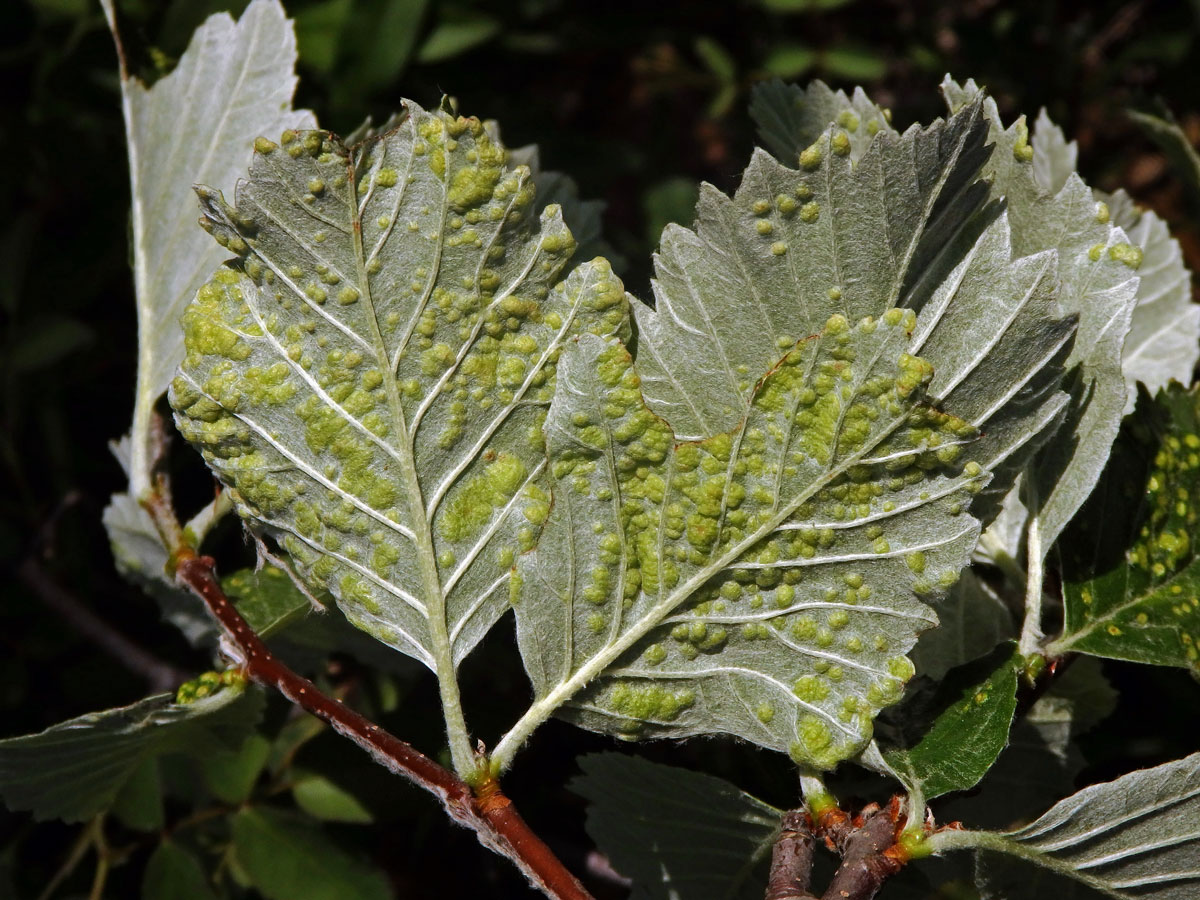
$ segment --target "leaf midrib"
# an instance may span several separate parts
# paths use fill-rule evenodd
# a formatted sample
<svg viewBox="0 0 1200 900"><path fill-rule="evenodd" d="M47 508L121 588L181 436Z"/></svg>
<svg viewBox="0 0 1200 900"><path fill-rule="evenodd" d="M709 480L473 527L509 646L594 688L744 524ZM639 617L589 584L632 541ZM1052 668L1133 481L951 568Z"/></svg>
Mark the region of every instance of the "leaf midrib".
<svg viewBox="0 0 1200 900"><path fill-rule="evenodd" d="M801 492L753 533L731 547L721 556L693 575L665 599L655 604L639 622L617 640L611 643L542 698L534 702L520 719L497 743L492 756L494 767L506 768L519 745L537 725L549 718L557 709L604 671L609 665L646 635L706 582L733 563L757 542L778 529L797 508L840 474L857 464L905 422L914 404L872 440ZM883 353L885 341L881 341L869 371ZM831 442L835 451L840 433L840 425Z"/></svg>
<svg viewBox="0 0 1200 900"><path fill-rule="evenodd" d="M416 467L413 445L400 397L395 370L380 327L371 287L362 240L362 210L354 194L357 183L354 153L346 157L347 180L346 187L354 217L352 229L357 277L371 333L375 355L380 364L390 416L399 436L400 450L397 456L411 524L415 537L417 564L425 597L430 643L454 768L461 776L473 772L475 765L461 704L446 616L446 600L437 566L430 522L425 513L425 502ZM431 268L428 295L440 271L442 241L438 241L438 262ZM445 180L439 179L442 187L442 217L444 221L447 202ZM423 306L417 303L413 324ZM411 159L413 152L411 143L408 150Z"/></svg>

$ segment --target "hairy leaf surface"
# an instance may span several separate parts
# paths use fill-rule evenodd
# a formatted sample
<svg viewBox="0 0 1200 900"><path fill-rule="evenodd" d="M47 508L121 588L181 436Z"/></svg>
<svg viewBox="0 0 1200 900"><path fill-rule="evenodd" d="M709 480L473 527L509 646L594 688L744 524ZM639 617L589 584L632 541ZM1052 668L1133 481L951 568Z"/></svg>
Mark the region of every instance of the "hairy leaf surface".
<svg viewBox="0 0 1200 900"><path fill-rule="evenodd" d="M1003 835L964 832L952 839L955 846L980 846L979 881L985 900L1060 900L1098 896L1152 900L1192 900L1200 889L1200 753L1177 761L1129 774L1111 782L1091 786L1062 801L1028 827Z"/></svg>
<svg viewBox="0 0 1200 900"><path fill-rule="evenodd" d="M131 495L137 499L148 487L149 462L147 447L153 404L167 388L184 355L183 336L177 324L185 306L223 258L223 252L196 230L190 187L199 182L230 189L249 161L255 136L288 128L311 127L314 119L309 111L290 108L295 86L296 45L293 28L278 0L254 0L236 23L228 14L213 15L198 29L174 70L149 88L131 76L122 78L121 86L130 162L133 258L139 337L138 380L132 438ZM106 0L105 9L115 32L111 3Z"/></svg>
<svg viewBox="0 0 1200 900"><path fill-rule="evenodd" d="M519 561L518 639L536 694L534 715L556 711L585 727L632 737L728 732L791 754L800 762L827 768L865 747L877 710L897 700L913 667L904 654L935 618L920 599L952 585L975 543L979 526L965 509L985 478L977 464L954 461L976 432L968 423L929 407L923 389L933 375L927 363L908 354L914 313L893 310L853 325L834 315L818 337L800 342L756 387L741 427L701 441L680 441L644 402L631 360L619 342L586 336L562 362L559 389L546 424L556 504L537 548Z"/></svg>
<svg viewBox="0 0 1200 900"><path fill-rule="evenodd" d="M638 331L638 364L648 405L671 423L680 438L695 439L730 430L742 419L756 382L796 340L819 332L830 315L839 314L854 323L867 314L877 316L906 299L919 306L908 285L918 283L917 294L926 298L937 285L921 283L921 277L973 213L987 188L975 179L987 155L978 105L923 130L914 126L902 136L881 131L855 163L847 130L836 126L826 130L800 155L798 171L780 164L761 151L756 151L732 199L710 185L702 186L694 231L673 225L665 229L655 261L654 307L633 304Z"/></svg>
<svg viewBox="0 0 1200 900"><path fill-rule="evenodd" d="M1046 437L1049 425L1063 414L1066 397L1057 391L1075 325L1056 306L1057 254L1044 252L1021 260L1005 216L978 208L988 188L975 177L987 170L986 125L966 103L950 121L898 134L886 124L865 131L855 122L879 122L880 112L858 91L852 101L818 83L803 91L776 83L757 89L760 127L781 118L792 123L789 140L813 141L798 159L794 150L779 158L799 160L799 172L756 155L737 194L730 200L709 187L702 193L696 230L668 229L657 261L656 312L634 304L639 331L639 356L648 402L679 430L700 435L728 426L742 413L745 392L773 356L772 337L785 345L832 313L878 315L895 303L921 310L917 346L936 371L930 394L984 431L984 438L967 452L985 468L1002 471L973 509L986 520L994 516L1015 474ZM792 183L805 200L798 215L787 191ZM729 305L725 296L747 296L753 302ZM701 389L694 386L696 367L707 376ZM787 251L774 260L777 246Z"/></svg>
<svg viewBox="0 0 1200 900"><path fill-rule="evenodd" d="M1094 488L1119 427L1127 392L1121 365L1123 343L1128 333L1138 285L1136 274L1144 255L1112 221L1108 210L1076 174L1069 174L1056 194L1050 190L1062 177L1063 150L1051 151L1059 136L1047 137L1045 158L1057 152L1059 169L1051 173L1049 164L1040 167L1047 183L1040 182L1035 165L1037 154L1023 116L1006 129L993 100L982 103L995 149L984 168L994 197L1005 199L1015 254L1021 256L1049 250L1057 250L1059 283L1056 299L1064 311L1078 316L1079 324L1066 365L1075 372L1067 385L1072 399L1054 440L1046 443L1025 483L1026 502L1036 520L1045 552ZM951 110L979 102L981 92L972 81L961 87L947 79L942 88Z"/></svg>
<svg viewBox="0 0 1200 900"><path fill-rule="evenodd" d="M1052 652L1082 652L1145 663L1187 667L1200 673L1200 548L1197 544L1197 523L1200 518L1200 387L1187 391L1175 384L1152 401L1147 395L1117 447L1105 475L1073 531L1064 554L1064 632L1052 645Z"/></svg>
<svg viewBox="0 0 1200 900"><path fill-rule="evenodd" d="M860 87L855 89L850 97L842 90L834 91L817 79L803 88L776 79L754 85L749 111L757 126L758 134L764 146L781 162L795 164L799 154L813 143L833 124L843 129L850 143L849 157L855 162L864 154L873 137L882 130L895 134L890 125L891 112L874 104Z"/></svg>
<svg viewBox="0 0 1200 900"><path fill-rule="evenodd" d="M535 218L528 168L507 169L505 152L478 122L409 105L393 130L348 148L328 132L285 132L281 146L260 139L248 181L239 186L235 208L209 189L201 190L205 227L239 259L218 271L185 313L188 355L171 391L179 426L231 488L240 513L281 542L310 586L331 591L351 622L434 669L445 680L507 607L507 579L516 553L530 546L548 508L541 426L553 391L556 360L564 340L585 330L611 334L625 325L624 290L601 259L562 275L575 245L554 206Z"/></svg>
<svg viewBox="0 0 1200 900"><path fill-rule="evenodd" d="M837 125L804 151L797 172L757 152L735 197L704 189L695 230L668 228L657 260L656 309L637 304L637 374L614 345L583 340L557 396L548 435L556 482L554 512L536 552L522 561L517 631L537 698L533 708L496 750L503 762L528 725L568 703L567 717L588 727L634 736L731 732L824 768L861 750L871 736L871 720L912 666L901 656L934 618L916 596L932 599L955 579L961 545L976 529L951 524L973 498L959 494L964 476L978 492L984 471L1029 451L1064 404L1056 389L1074 325L1054 303L1055 252L1013 260L1007 217L997 214L969 235L961 228L979 210L982 127L974 107L943 123L899 135L881 130L856 165ZM862 418L860 403L888 405L874 390L889 380L921 387L895 395L900 406ZM879 599L870 612L831 608L862 582ZM954 414L953 436L920 419L931 404ZM915 459L902 443L925 450L926 468L897 475ZM903 298L922 308L920 315L893 307ZM843 568L846 553L864 569Z"/></svg>
<svg viewBox="0 0 1200 900"><path fill-rule="evenodd" d="M1128 388L1125 414L1134 410L1137 383L1142 383L1153 393L1173 380L1189 385L1200 354L1200 306L1192 301L1191 274L1184 264L1180 244L1171 235L1165 222L1152 210L1139 210L1123 190L1106 199L1114 222L1126 231L1132 244L1142 249L1143 261L1138 270L1139 280L1137 299L1123 353L1122 364Z"/></svg>
<svg viewBox="0 0 1200 900"><path fill-rule="evenodd" d="M633 880L631 900L758 900L762 897L765 864L778 831L782 812L742 791L723 779L677 767L652 763L633 756L609 753L587 755L578 760L584 774L572 780L569 787L589 801L586 829L620 874Z"/></svg>
<svg viewBox="0 0 1200 900"><path fill-rule="evenodd" d="M169 752L205 753L240 744L257 722L262 709L262 694L256 689L244 691L230 687L204 698L180 705L169 695L151 697L129 706L73 718L37 734L0 740L0 795L11 809L31 810L38 819L57 818L69 821L84 821L107 809L144 760Z"/></svg>

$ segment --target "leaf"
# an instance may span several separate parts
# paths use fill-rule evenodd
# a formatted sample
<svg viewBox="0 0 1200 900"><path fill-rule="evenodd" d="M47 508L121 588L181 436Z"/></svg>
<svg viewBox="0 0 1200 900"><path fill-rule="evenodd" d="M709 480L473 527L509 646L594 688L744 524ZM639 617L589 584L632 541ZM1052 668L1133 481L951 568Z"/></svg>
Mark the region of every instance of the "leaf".
<svg viewBox="0 0 1200 900"><path fill-rule="evenodd" d="M851 46L843 44L826 51L822 58L822 66L824 70L835 77L854 82L874 81L883 77L887 71L887 62L880 52L868 46Z"/></svg>
<svg viewBox="0 0 1200 900"><path fill-rule="evenodd" d="M915 596L952 584L974 545L979 526L964 510L982 480L978 467L953 465L954 449L975 433L966 423L925 406L921 388L932 374L926 363L905 353L915 316L895 310L880 320L866 319L854 326L835 315L819 337L800 342L758 386L742 428L701 441L681 441L644 404L628 354L618 343L586 335L560 365L560 385L546 425L556 502L537 549L519 559L516 610L520 649L535 689L535 711L559 714L588 728L630 737L677 736L722 731L792 754L800 762L827 768L864 748L878 709L896 701L913 668L904 654L934 616Z"/></svg>
<svg viewBox="0 0 1200 900"><path fill-rule="evenodd" d="M213 621L193 595L175 585L173 579L166 574L168 555L161 538L148 514L129 493L113 494L102 516L117 569L126 580L140 588L157 602L164 619L180 630L192 645L215 644L217 631ZM129 440L128 435L113 448L120 462L128 461Z"/></svg>
<svg viewBox="0 0 1200 900"><path fill-rule="evenodd" d="M783 13L810 12L836 9L854 1L852 0L759 0L760 4L766 9L776 12Z"/></svg>
<svg viewBox="0 0 1200 900"><path fill-rule="evenodd" d="M890 113L874 104L860 87L849 98L843 90L834 91L821 81L813 80L805 89L774 79L754 85L749 111L756 124L760 140L777 159L787 164L793 163L801 152L815 142L830 125L837 124L843 129L850 142L850 158L855 161L861 157L875 135L881 130L896 134L890 125Z"/></svg>
<svg viewBox="0 0 1200 900"><path fill-rule="evenodd" d="M704 188L696 231L668 227L657 263L656 308L636 304L638 372L618 345L585 338L564 362L572 374L560 385L547 429L555 486L553 512L536 551L520 559L516 589L518 640L535 689L535 704L494 751L500 765L537 722L556 712L583 726L631 737L730 732L826 769L866 746L875 712L895 700L912 667L903 655L934 618L917 596L932 598L955 581L976 524L960 516L986 481L983 471L1030 446L1063 405L1054 394L1073 323L1058 318L1052 294L1054 253L1012 262L1006 218L1000 216L971 244L956 267L936 258L977 207L973 173L983 159L975 112L965 111L948 123L878 137L855 167L833 129L802 155L804 175L756 154L734 199ZM922 275L945 270L945 282L915 285L909 292L922 314L887 308L904 294L909 265ZM842 601L865 585L870 609L847 610ZM792 203L798 182L815 216Z"/></svg>
<svg viewBox="0 0 1200 900"><path fill-rule="evenodd" d="M978 790L967 796L948 798L939 806L938 817L943 821L961 820L975 827L1003 829L1028 822L1041 810L1074 789L1075 779L1086 764L1078 746L1078 738L1115 709L1116 693L1103 676L1098 659L1078 656L1064 672L1056 675L1047 691L1012 728L1007 746L981 782Z"/></svg>
<svg viewBox="0 0 1200 900"><path fill-rule="evenodd" d="M1015 255L1057 250L1059 287L1056 299L1064 311L1080 317L1067 365L1075 373L1068 383L1072 401L1053 441L1047 441L1023 486L1025 501L1036 523L1045 554L1095 486L1118 429L1127 394L1120 357L1136 299L1137 281L1135 272L1142 262L1142 252L1130 244L1124 232L1112 225L1108 211L1096 203L1090 190L1077 175L1069 174L1062 189L1052 195L1036 178L1034 163L1037 154L1023 116L1006 128L992 99L983 103L995 149L984 169L995 198L1005 198ZM942 88L951 110L982 96L973 81L960 88L947 77Z"/></svg>
<svg viewBox="0 0 1200 900"><path fill-rule="evenodd" d="M1200 753L1147 770L1136 771L1111 782L1093 785L1061 801L1030 826L1004 835L964 832L953 841L958 846L978 846L981 850L978 875L985 900L1068 900L1097 895L1144 900L1192 900L1200 883Z"/></svg>
<svg viewBox="0 0 1200 900"><path fill-rule="evenodd" d="M1200 673L1200 548L1195 541L1200 492L1200 387L1188 391L1174 384L1152 401L1145 396L1123 437L1095 494L1083 511L1064 552L1064 622L1062 634L1047 650L1057 655L1069 651L1153 664L1187 667Z"/></svg>
<svg viewBox="0 0 1200 900"><path fill-rule="evenodd" d="M1077 171L1078 146L1075 141L1067 141L1061 128L1053 123L1044 108L1040 111L1034 127L1031 143L1033 155L1032 170L1034 178L1043 191L1052 195L1058 194L1066 184L1070 176Z"/></svg>
<svg viewBox="0 0 1200 900"><path fill-rule="evenodd" d="M799 77L806 73L817 64L819 57L817 51L806 44L787 42L773 46L764 59L762 65L763 69L776 77L786 79Z"/></svg>
<svg viewBox="0 0 1200 900"><path fill-rule="evenodd" d="M389 900L393 895L382 871L340 849L319 829L269 807L250 807L239 811L233 820L233 842L237 860L255 888L268 900L342 900L351 896L357 900Z"/></svg>
<svg viewBox="0 0 1200 900"><path fill-rule="evenodd" d="M149 432L154 403L166 389L184 356L183 336L177 324L185 306L226 254L197 231L190 198L191 185L200 182L230 188L246 165L256 135L313 124L309 111L293 111L295 40L291 25L278 0L253 0L237 23L227 14L212 15L197 31L174 70L149 88L125 74L121 84L130 162L133 262L139 333L138 377L132 433L131 496L140 498L149 486ZM110 27L116 30L111 0L103 0Z"/></svg>
<svg viewBox="0 0 1200 900"><path fill-rule="evenodd" d="M348 14L338 47L345 60L344 72L339 74L332 87L336 105L362 108L362 94L393 87L411 61L428 5L428 0L355 0L353 13Z"/></svg>
<svg viewBox="0 0 1200 900"><path fill-rule="evenodd" d="M265 737L255 734L246 739L238 749L205 754L200 761L200 768L206 784L216 798L231 805L238 805L247 801L266 763L271 750L271 744Z"/></svg>
<svg viewBox="0 0 1200 900"><path fill-rule="evenodd" d="M433 669L451 691L454 669L507 608L507 579L516 553L530 546L549 506L542 427L561 346L573 335L590 329L605 334L625 329L624 290L601 259L562 274L575 245L555 207L534 221L528 168L506 169L505 152L477 121L408 105L404 119L382 136L348 148L327 132L284 133L283 147L263 140L234 208L208 189L201 190L205 226L240 259L218 271L185 313L188 355L170 394L180 429L231 489L238 512L286 548L298 573L314 591L329 590L352 623ZM455 756L470 766L464 737Z"/></svg>
<svg viewBox="0 0 1200 900"><path fill-rule="evenodd" d="M353 0L322 0L295 13L294 21L295 31L299 55L304 64L326 74L331 73L337 61L342 41L342 32L348 20Z"/></svg>
<svg viewBox="0 0 1200 900"><path fill-rule="evenodd" d="M932 394L941 402L966 404L959 413L982 429L986 437L970 451L984 469L1002 468L972 510L986 522L994 517L1019 470L1050 434L1050 425L1062 416L1066 398L1057 392L1073 329L1054 303L1056 260L1046 253L1008 262L1029 250L1018 250L1006 216L978 208L979 192L988 190L973 178L990 167L988 152L980 149L984 124L973 117L971 104L980 99L952 96L956 116L942 128L936 124L923 133L911 128L901 137L886 123L890 116L858 89L851 100L817 82L804 91L775 82L757 88L752 109L763 137L781 158L794 158L796 148L832 123L849 141L849 159L884 159L889 177L904 185L893 197L884 192L884 219L851 229L852 210L879 205L878 175L867 165L855 173L863 185L830 194L844 222L833 234L847 233L843 242L862 248L911 235L909 250L872 248L872 253L885 257L858 279L890 281L889 301L922 310L918 346L937 372ZM799 283L785 287L770 285L766 295L821 296L813 287ZM900 225L902 206L930 218ZM750 323L741 323L733 350L745 345ZM711 239L704 250L710 259L717 255ZM820 148L819 141L804 152L812 157ZM832 258L842 267L835 242ZM973 351L981 347L987 351L986 358Z"/></svg>
<svg viewBox="0 0 1200 900"><path fill-rule="evenodd" d="M708 36L700 36L695 39L694 46L695 53L719 85L726 85L735 82L737 75L737 66L736 62L727 50L715 38Z"/></svg>
<svg viewBox="0 0 1200 900"><path fill-rule="evenodd" d="M584 774L573 779L568 787L589 801L586 830L617 870L634 882L631 900L700 900L717 897L726 900L759 900L765 879L763 868L777 834L782 812L743 792L722 779L678 767L662 765L615 753L583 755L578 761Z"/></svg>
<svg viewBox="0 0 1200 900"><path fill-rule="evenodd" d="M607 204L600 200L584 200L580 198L578 185L573 178L561 172L542 169L537 144L509 150L509 166L521 164L529 166L537 195L535 210L540 215L550 204L557 204L561 209L562 217L577 245L574 259L587 260L603 255L618 273L625 263L623 257L615 251L603 236L603 214ZM499 140L499 126L490 120L484 124L495 140Z"/></svg>
<svg viewBox="0 0 1200 900"><path fill-rule="evenodd" d="M927 800L950 792L967 790L978 784L1006 746L1016 706L1016 695L1022 658L1010 642L985 659L949 673L939 696L944 700L952 698L918 742L909 747L885 752L885 759L903 778L910 790L915 786Z"/></svg>
<svg viewBox="0 0 1200 900"><path fill-rule="evenodd" d="M222 588L255 633L264 638L286 629L288 625L303 619L312 611L312 604L296 586L286 572L276 566L265 565L257 571L250 569L239 570L221 579Z"/></svg>
<svg viewBox="0 0 1200 900"><path fill-rule="evenodd" d="M93 330L75 318L59 315L49 315L36 318L21 327L13 339L15 345L7 358L8 367L13 374L33 372L49 367L92 341L95 336Z"/></svg>
<svg viewBox="0 0 1200 900"><path fill-rule="evenodd" d="M374 818L369 811L353 794L321 775L293 773L299 777L292 789L293 797L300 808L309 815L325 821L364 824L372 822Z"/></svg>
<svg viewBox="0 0 1200 900"><path fill-rule="evenodd" d="M1131 243L1142 249L1143 259L1139 272L1137 299L1122 357L1122 367L1128 388L1124 413L1132 412L1136 398L1136 383L1141 382L1153 393L1173 380L1189 385L1200 354L1200 306L1192 302L1192 276L1184 264L1180 244L1170 234L1168 227L1152 210L1138 211L1129 197L1121 191L1109 199L1114 222L1126 230Z"/></svg>
<svg viewBox="0 0 1200 900"><path fill-rule="evenodd" d="M663 231L669 224L685 222L691 218L698 199L698 185L691 179L683 177L672 177L658 182L647 188L642 195L642 210L645 221L645 234L647 246L656 246Z"/></svg>
<svg viewBox="0 0 1200 900"><path fill-rule="evenodd" d="M1161 116L1130 110L1126 113L1136 125L1140 126L1144 133L1159 146L1167 157L1172 167L1193 192L1193 196L1200 196L1200 155L1169 110L1164 109Z"/></svg>
<svg viewBox="0 0 1200 900"><path fill-rule="evenodd" d="M922 635L910 654L917 673L938 681L952 668L971 662L988 653L1000 643L1014 636L1015 626L1011 612L1003 601L973 569L968 569L943 598L933 603L940 625Z"/></svg>
<svg viewBox="0 0 1200 900"><path fill-rule="evenodd" d="M866 315L878 316L907 298L916 307L933 288L922 286L919 298L906 291L970 217L985 186L974 181L986 154L977 106L925 130L914 128L901 137L883 132L855 164L848 132L838 126L826 131L801 156L800 172L783 166L757 150L733 199L709 185L702 186L694 231L669 225L655 259L654 306L633 304L638 333L638 364L648 405L671 423L680 438L695 439L730 430L744 416L748 397L757 381L797 339L819 332L830 315L841 314L853 324Z"/></svg>
<svg viewBox="0 0 1200 900"><path fill-rule="evenodd" d="M144 831L157 831L163 828L164 820L163 793L157 758L147 758L142 761L121 788L114 799L111 810L112 814L129 828Z"/></svg>
<svg viewBox="0 0 1200 900"><path fill-rule="evenodd" d="M38 820L56 818L71 822L85 821L109 808L120 791L144 761L165 753L201 754L240 743L257 723L263 704L261 692L227 688L208 697L185 704L174 703L170 695L153 696L127 707L79 716L37 734L0 740L0 793L11 810L30 810Z"/></svg>
<svg viewBox="0 0 1200 900"><path fill-rule="evenodd" d="M423 64L432 64L448 60L492 39L501 29L501 22L483 13L471 11L459 13L447 12L434 28L417 52L417 61Z"/></svg>
<svg viewBox="0 0 1200 900"><path fill-rule="evenodd" d="M141 896L144 900L161 900L168 897L174 900L217 900L217 896L196 856L173 840L164 838L155 849L148 860L143 877Z"/></svg>

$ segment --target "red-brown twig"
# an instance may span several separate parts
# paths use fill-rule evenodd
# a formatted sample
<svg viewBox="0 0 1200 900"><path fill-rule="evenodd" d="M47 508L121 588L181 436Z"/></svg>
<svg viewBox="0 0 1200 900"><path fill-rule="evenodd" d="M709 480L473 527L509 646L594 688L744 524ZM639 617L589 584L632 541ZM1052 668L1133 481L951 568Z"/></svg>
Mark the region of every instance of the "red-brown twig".
<svg viewBox="0 0 1200 900"><path fill-rule="evenodd" d="M161 477L157 479L156 492L144 503L171 552L177 581L201 598L240 656L246 677L277 690L304 710L328 723L333 729L367 751L376 762L436 796L453 819L476 832L482 844L512 860L535 886L555 900L593 900L586 890L520 816L494 778L485 777L474 791L464 780L365 717L334 700L278 660L230 602L215 575L213 558L199 555L186 542L169 501L169 487Z"/></svg>
<svg viewBox="0 0 1200 900"><path fill-rule="evenodd" d="M894 797L887 807L880 808L873 803L852 819L839 820L837 828L828 836L842 856L842 861L821 900L872 900L886 879L899 872L907 860L907 855L897 843L897 837L904 824L900 811L899 798Z"/></svg>
<svg viewBox="0 0 1200 900"><path fill-rule="evenodd" d="M790 810L783 818L780 833L772 849L772 858L764 900L817 900L809 891L815 840L810 817L806 809Z"/></svg>

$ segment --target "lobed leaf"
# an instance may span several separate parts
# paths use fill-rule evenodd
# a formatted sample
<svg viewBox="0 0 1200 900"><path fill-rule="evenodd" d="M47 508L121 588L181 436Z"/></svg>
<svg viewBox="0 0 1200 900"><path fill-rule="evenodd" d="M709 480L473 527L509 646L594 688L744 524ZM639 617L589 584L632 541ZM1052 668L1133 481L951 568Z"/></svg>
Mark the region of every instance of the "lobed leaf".
<svg viewBox="0 0 1200 900"><path fill-rule="evenodd" d="M954 462L975 431L969 424L928 406L923 389L933 375L927 363L908 354L915 315L891 309L881 320L867 318L854 325L834 315L819 336L801 342L759 383L740 427L701 441L680 441L644 402L630 356L618 342L585 335L561 364L560 385L546 425L556 502L537 549L519 560L515 599L520 650L535 688L535 709L553 711L588 728L630 737L683 736L721 730L788 753L801 763L827 768L864 749L877 711L898 699L913 667L904 654L935 618L920 599L954 583L979 533L965 506L986 479L977 465Z"/></svg>
<svg viewBox="0 0 1200 900"><path fill-rule="evenodd" d="M351 622L451 679L455 667L507 608L506 585L515 554L531 545L548 508L541 426L554 387L556 360L563 343L580 332L612 333L624 328L624 290L601 259L563 275L575 243L553 206L535 220L528 168L508 169L505 151L478 122L406 104L406 115L388 132L348 148L328 132L285 132L281 146L260 139L248 182L239 185L236 208L208 189L200 190L206 228L238 258L201 289L185 315L188 355L170 393L180 429L230 487L239 512L282 543L310 587L329 590Z"/></svg>
<svg viewBox="0 0 1200 900"><path fill-rule="evenodd" d="M633 307L638 333L638 361L648 405L670 422L680 438L695 439L730 430L742 419L754 384L798 338L817 333L834 313L854 322L902 303L919 307L935 286L921 280L946 245L965 225L987 190L976 178L987 153L978 105L923 130L915 127L901 136L881 131L856 162L847 130L830 127L801 155L799 171L780 165L762 151L756 151L732 199L709 185L702 186L694 231L669 225L655 257L654 308L636 302Z"/></svg>
<svg viewBox="0 0 1200 900"><path fill-rule="evenodd" d="M725 731L792 754L806 765L828 767L866 747L876 711L894 700L912 665L902 656L934 618L924 603L954 581L977 525L953 524L994 467L1031 452L1066 400L1057 390L1074 325L1054 304L1055 252L1013 260L1007 218L1001 214L967 230L986 188L974 178L986 159L977 105L927 129L879 133L855 165L844 133L835 125L803 153L798 173L757 152L735 197L703 189L695 230L668 228L657 260L656 309L636 303L637 374L617 345L585 338L566 360L572 375L560 384L547 432L555 478L553 512L536 552L522 559L515 600L522 654L536 690L534 707L496 749L501 766L532 725L555 711L587 727L632 737ZM872 609L830 611L865 584ZM906 481L894 473L923 457ZM893 307L902 300L920 308L920 315Z"/></svg>
<svg viewBox="0 0 1200 900"><path fill-rule="evenodd" d="M586 829L617 870L632 881L631 900L701 900L714 897L726 900L757 900L763 896L764 866L778 832L782 812L743 792L729 782L701 773L614 753L584 755L578 761L583 774L570 781L571 790L589 800Z"/></svg>
<svg viewBox="0 0 1200 900"><path fill-rule="evenodd" d="M773 79L755 85L752 91L749 112L757 127L758 135L763 145L781 162L792 163L834 123L843 129L850 143L850 158L856 161L865 153L874 135L882 131L897 134L891 126L891 112L873 103L860 86L856 87L851 97L841 90L834 91L818 79L803 87Z"/></svg>
<svg viewBox="0 0 1200 900"><path fill-rule="evenodd" d="M151 697L126 707L81 716L55 725L40 733L0 741L0 794L11 809L31 810L37 819L59 818L68 821L84 821L109 808L117 796L144 761L167 752L205 753L239 745L257 723L263 705L261 691L229 688L189 703L176 703L170 695Z"/></svg>
<svg viewBox="0 0 1200 900"><path fill-rule="evenodd" d="M1058 302L1065 312L1078 316L1078 327L1066 366L1075 372L1066 384L1072 398L1053 441L1047 441L1024 484L1025 500L1038 526L1042 546L1046 552L1089 495L1100 474L1123 415L1127 391L1121 365L1123 344L1129 331L1138 285L1136 274L1144 255L1112 221L1110 212L1075 173L1064 175L1062 165L1067 152L1058 148L1058 169L1050 173L1048 164L1036 165L1038 154L1023 116L1005 128L993 100L984 100L984 112L995 149L984 168L994 198L1003 198L1012 227L1013 248L1017 256L1055 250L1058 258ZM942 87L951 110L979 102L981 93L972 80L961 87L947 78ZM1040 119L1052 132L1039 142L1045 149L1044 161L1061 137L1046 117ZM1062 189L1050 191L1062 179Z"/></svg>
<svg viewBox="0 0 1200 900"><path fill-rule="evenodd" d="M1147 395L1119 444L1105 475L1076 526L1064 555L1064 622L1062 635L1050 645L1049 653L1081 652L1151 664L1187 667L1200 673L1200 552L1195 539L1200 493L1200 387L1188 391L1174 384L1152 401Z"/></svg>
<svg viewBox="0 0 1200 900"><path fill-rule="evenodd" d="M1153 393L1173 380L1189 385L1200 354L1200 306L1192 301L1191 273L1184 264L1180 244L1171 235L1165 222L1152 210L1139 210L1122 190L1106 199L1114 222L1127 231L1131 243L1142 249L1143 261L1138 270L1139 280L1137 298L1123 352L1122 365L1128 388L1125 413L1133 411L1136 398L1136 385L1140 382Z"/></svg>

